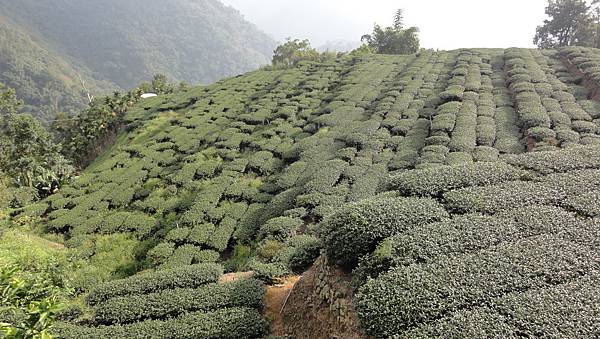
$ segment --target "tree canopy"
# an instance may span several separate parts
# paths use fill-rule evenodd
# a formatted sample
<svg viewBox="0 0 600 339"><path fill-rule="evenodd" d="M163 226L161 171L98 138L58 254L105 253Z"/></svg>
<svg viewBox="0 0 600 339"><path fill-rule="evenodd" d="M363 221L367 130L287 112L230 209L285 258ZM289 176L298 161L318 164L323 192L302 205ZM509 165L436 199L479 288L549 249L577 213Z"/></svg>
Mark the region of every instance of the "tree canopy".
<svg viewBox="0 0 600 339"><path fill-rule="evenodd" d="M549 18L544 21L543 25L537 27L535 36L533 42L540 48L552 48L564 46L573 46L600 47L600 12L598 7L599 1L595 0L590 5L584 0L550 0L545 10Z"/></svg>
<svg viewBox="0 0 600 339"><path fill-rule="evenodd" d="M14 90L6 88L0 85L0 150L0 170L12 178L16 186L23 186L36 188L41 196L49 194L72 174L73 169L69 162L60 154L60 146L54 143L52 136L42 125L39 120L28 114L16 114L20 110L21 102L17 100Z"/></svg>
<svg viewBox="0 0 600 339"><path fill-rule="evenodd" d="M319 57L319 52L315 49L311 47L309 40L303 40L287 38L285 43L281 44L275 49L272 61L273 65L292 66L303 60L315 59Z"/></svg>
<svg viewBox="0 0 600 339"><path fill-rule="evenodd" d="M392 26L383 28L379 25L375 24L373 32L362 36L361 40L373 51L380 54L409 54L416 53L420 47L420 43L418 35L419 29L415 27L404 28L404 23L403 10L399 9L394 16L394 22Z"/></svg>

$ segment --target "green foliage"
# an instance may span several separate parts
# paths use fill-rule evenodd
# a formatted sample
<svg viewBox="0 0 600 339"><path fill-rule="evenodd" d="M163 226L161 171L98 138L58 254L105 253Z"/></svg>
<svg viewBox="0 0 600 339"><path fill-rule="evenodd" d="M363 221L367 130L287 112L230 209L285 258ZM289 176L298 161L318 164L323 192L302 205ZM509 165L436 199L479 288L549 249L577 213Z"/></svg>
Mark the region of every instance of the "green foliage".
<svg viewBox="0 0 600 339"><path fill-rule="evenodd" d="M321 231L327 256L331 259L347 267L354 267L361 256L372 251L378 242L387 237L397 233L435 221L438 221L448 216L447 212L435 200L419 198L373 198L363 200L359 202L346 205L324 220L321 226Z"/></svg>
<svg viewBox="0 0 600 339"><path fill-rule="evenodd" d="M552 48L575 45L582 46L599 47L598 43L599 39L596 26L599 24L594 20L597 13L592 12L591 8L585 1L579 0L550 0L545 10L545 12L549 19L544 20L544 24L537 27L535 36L533 42L540 48Z"/></svg>
<svg viewBox="0 0 600 339"><path fill-rule="evenodd" d="M127 325L88 327L63 323L57 324L51 333L58 337L67 339L90 338L104 338L108 337L121 339L130 338L146 338L150 332L156 338L235 338L245 337L250 338L260 338L267 334L268 325L257 310L248 308L226 308L211 312L195 312L184 314L176 318L168 320L150 320Z"/></svg>
<svg viewBox="0 0 600 339"><path fill-rule="evenodd" d="M398 10L395 15L394 20L394 26L383 28L376 24L371 35L367 34L360 39L367 44L370 49L375 51L380 54L409 54L416 53L419 49L418 28L414 27L406 28L403 27L403 14L402 10Z"/></svg>
<svg viewBox="0 0 600 339"><path fill-rule="evenodd" d="M254 278L258 279L268 284L273 284L277 282L280 278L289 274L291 272L283 265L285 264L277 262L271 263L266 263L262 262L257 259L251 259L248 263L248 268L254 272Z"/></svg>
<svg viewBox="0 0 600 339"><path fill-rule="evenodd" d="M58 50L64 53L64 63L74 60L102 80L108 80L123 88L132 88L143 80L149 79L155 74L163 73L171 80L193 83L211 83L222 78L249 71L268 63L275 42L247 21L234 9L219 3L206 0L201 2L178 0L166 12L159 2L148 3L140 1L129 3L115 1L101 8L92 3L83 4L77 1L63 1L59 3L47 4L28 0L17 3L2 0L1 5L5 15L18 22L29 32L50 47L44 49ZM65 12L86 20L72 20L72 16L65 17ZM186 22L185 26L171 25L172 21ZM176 56L171 50L178 50Z"/></svg>
<svg viewBox="0 0 600 339"><path fill-rule="evenodd" d="M508 242L549 233L557 233L566 229L576 229L582 226L574 214L556 207L535 205L524 208L504 211L499 217L484 216L476 214L469 214L462 216L458 216L451 220L433 223L390 237L379 244L376 250L361 259L357 268L354 272L354 280L359 281L361 285L367 282L367 278L374 278L394 267L412 265L410 264L435 262L439 257L470 253L489 248L499 243Z"/></svg>
<svg viewBox="0 0 600 339"><path fill-rule="evenodd" d="M3 151L0 155L0 170L10 177L17 187L34 187L42 197L52 193L70 179L73 169L69 162L60 154L60 147L54 143L52 137L44 128L39 121L27 114L16 114L20 107L20 103L16 99L12 90L4 90L0 84L0 118L0 147Z"/></svg>
<svg viewBox="0 0 600 339"><path fill-rule="evenodd" d="M262 226L260 228L257 238L259 240L266 239L270 239L280 241L285 241L292 236L295 235L299 228L302 224L302 220L296 218L286 217L277 217L268 221Z"/></svg>
<svg viewBox="0 0 600 339"><path fill-rule="evenodd" d="M25 278L19 276L20 270L19 266L4 266L0 271L0 316L2 320L0 324L0 334L7 338L51 338L50 332L57 314L63 306L61 302L61 291L47 276L41 275Z"/></svg>
<svg viewBox="0 0 600 339"><path fill-rule="evenodd" d="M121 324L150 319L165 319L183 312L206 311L214 311L221 308L236 307L262 308L265 289L261 282L251 279L243 280L220 284L213 283L201 286L195 289L180 289L168 290L147 294L112 298L103 303L95 309L95 321L104 324Z"/></svg>
<svg viewBox="0 0 600 339"><path fill-rule="evenodd" d="M404 195L431 196L437 196L444 192L464 187L477 186L485 186L506 181L517 180L523 177L526 173L504 163L488 163L482 162L480 163L466 164L438 167L430 169L423 169L403 172L393 176L390 179L390 187L399 191Z"/></svg>
<svg viewBox="0 0 600 339"><path fill-rule="evenodd" d="M302 272L311 265L312 265L319 255L322 247L321 241L316 237L308 235L299 235L291 238L286 244L287 247L276 256L275 260L282 263L292 271L295 272Z"/></svg>
<svg viewBox="0 0 600 339"><path fill-rule="evenodd" d="M304 61L317 60L320 56L318 51L310 46L310 42L307 40L303 40L287 38L286 42L280 45L275 49L272 61L273 66L281 66L288 67L297 65L299 62Z"/></svg>
<svg viewBox="0 0 600 339"><path fill-rule="evenodd" d="M217 281L223 272L221 265L208 263L189 266L185 266L134 276L124 279L108 282L99 286L89 294L87 300L90 304L94 305L114 297L145 293L150 293L170 288L185 288L196 287L208 283Z"/></svg>
<svg viewBox="0 0 600 339"><path fill-rule="evenodd" d="M509 293L535 288L546 288L570 281L580 276L581 270L596 270L597 263L592 259L593 255L586 247L555 236L543 235L538 237L524 239L508 244L502 244L491 250L454 257L443 257L430 264L409 266L393 270L368 283L361 287L357 296L356 308L367 333L378 337L402 334L406 330L425 322L429 322L446 313L461 309L468 305L497 305L502 303L502 299L496 300Z"/></svg>
<svg viewBox="0 0 600 339"><path fill-rule="evenodd" d="M109 83L94 79L91 71L84 66L70 61L62 54L35 36L24 26L17 24L18 20L10 20L6 18L0 22L0 68L3 72L0 76L0 87L4 85L15 89L17 96L24 104L12 113L27 113L41 120L47 128L60 111L64 118L69 118L77 114L89 102L86 94L99 95L107 92L115 86ZM2 14L9 17L8 13Z"/></svg>

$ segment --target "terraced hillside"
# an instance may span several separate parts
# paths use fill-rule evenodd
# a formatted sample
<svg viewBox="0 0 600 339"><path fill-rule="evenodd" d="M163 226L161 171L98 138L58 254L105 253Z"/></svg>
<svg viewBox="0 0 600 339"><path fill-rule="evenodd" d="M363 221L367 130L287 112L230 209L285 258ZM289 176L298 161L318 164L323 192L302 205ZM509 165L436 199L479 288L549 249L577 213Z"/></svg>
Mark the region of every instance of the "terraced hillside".
<svg viewBox="0 0 600 339"><path fill-rule="evenodd" d="M253 270L256 277L268 282L290 272L301 272L318 256L320 250L354 275L357 292L355 304L364 332L375 337L520 336L594 337L600 335L598 302L599 236L597 199L600 192L600 105L595 101L600 50L572 48L553 52L522 49L425 51L409 56L344 57L319 63L306 62L293 69L257 71L222 82L144 101L125 117L127 127L115 145L87 169L75 183L41 203L27 207L21 213L46 217L48 232L65 234L67 246L79 246L96 234L130 233L151 246L146 255L157 271L101 285L86 298L95 315L85 326L63 323L57 329L63 337L99 336L142 337L150 331L161 337L238 337L249 323L258 324L245 336L261 336L265 329L258 320L260 286L253 280L231 285L216 284L220 262L228 270ZM237 260L241 244L248 245L250 258L241 265Z"/></svg>

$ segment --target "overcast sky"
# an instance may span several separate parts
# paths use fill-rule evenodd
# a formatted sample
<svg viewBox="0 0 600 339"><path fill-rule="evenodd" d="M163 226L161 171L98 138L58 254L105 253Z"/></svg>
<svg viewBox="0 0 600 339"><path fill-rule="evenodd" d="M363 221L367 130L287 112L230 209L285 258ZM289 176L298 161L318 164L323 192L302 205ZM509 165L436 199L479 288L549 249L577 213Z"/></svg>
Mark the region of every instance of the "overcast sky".
<svg viewBox="0 0 600 339"><path fill-rule="evenodd" d="M391 25L394 12L398 8L405 9L405 24L420 27L421 46L426 48L449 49L475 47L534 47L532 42L536 26L542 23L545 17L544 10L548 0L455 0L451 1L439 0L308 0L221 0L226 4L238 9L246 18L278 41L283 41L285 37L308 38L315 48L329 41L342 40L359 40L363 34L370 33L375 22L387 26Z"/></svg>

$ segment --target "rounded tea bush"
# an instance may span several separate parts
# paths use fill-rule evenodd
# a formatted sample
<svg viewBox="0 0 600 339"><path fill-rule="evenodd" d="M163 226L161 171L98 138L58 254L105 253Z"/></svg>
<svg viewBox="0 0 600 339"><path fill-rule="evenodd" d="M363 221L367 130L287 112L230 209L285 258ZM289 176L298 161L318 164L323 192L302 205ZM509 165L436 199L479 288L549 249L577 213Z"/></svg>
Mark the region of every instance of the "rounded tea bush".
<svg viewBox="0 0 600 339"><path fill-rule="evenodd" d="M381 198L372 198L349 204L342 207L323 221L321 234L328 257L339 264L348 268L354 267L360 257L374 250L378 242L390 236L404 231L408 229L446 218L448 214L438 202L432 199L424 198L396 198L385 197Z"/></svg>

